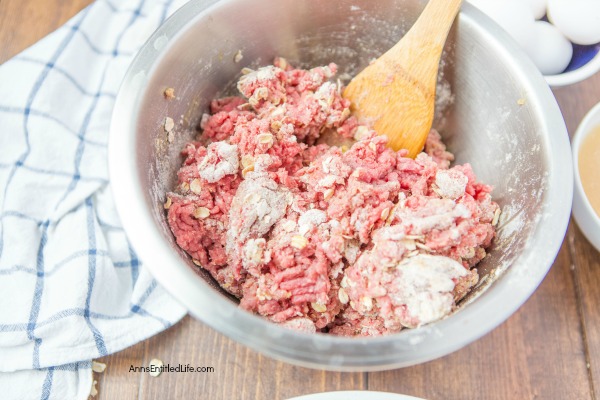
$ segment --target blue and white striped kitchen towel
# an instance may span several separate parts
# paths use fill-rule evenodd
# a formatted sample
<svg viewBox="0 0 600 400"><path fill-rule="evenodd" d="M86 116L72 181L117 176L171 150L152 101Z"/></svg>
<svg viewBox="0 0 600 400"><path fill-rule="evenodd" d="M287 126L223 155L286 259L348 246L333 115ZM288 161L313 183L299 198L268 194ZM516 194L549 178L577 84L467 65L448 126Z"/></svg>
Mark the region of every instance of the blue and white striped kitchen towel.
<svg viewBox="0 0 600 400"><path fill-rule="evenodd" d="M22 53L0 66L0 399L86 399L92 386L91 360L123 349L166 329L180 319L187 311L161 289L144 268L128 243L114 208L107 175L107 140L112 108L121 81L132 58L148 37L168 15L183 4L185 0L97 0L62 27Z"/></svg>

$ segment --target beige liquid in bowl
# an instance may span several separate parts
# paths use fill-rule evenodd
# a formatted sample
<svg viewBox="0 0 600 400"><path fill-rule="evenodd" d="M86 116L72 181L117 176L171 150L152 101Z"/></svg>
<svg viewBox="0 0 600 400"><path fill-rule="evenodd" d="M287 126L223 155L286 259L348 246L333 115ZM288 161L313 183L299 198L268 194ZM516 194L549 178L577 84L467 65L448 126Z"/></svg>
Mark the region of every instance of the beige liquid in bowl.
<svg viewBox="0 0 600 400"><path fill-rule="evenodd" d="M580 147L578 165L581 181L586 195L597 215L600 216L600 125L597 125L583 140Z"/></svg>

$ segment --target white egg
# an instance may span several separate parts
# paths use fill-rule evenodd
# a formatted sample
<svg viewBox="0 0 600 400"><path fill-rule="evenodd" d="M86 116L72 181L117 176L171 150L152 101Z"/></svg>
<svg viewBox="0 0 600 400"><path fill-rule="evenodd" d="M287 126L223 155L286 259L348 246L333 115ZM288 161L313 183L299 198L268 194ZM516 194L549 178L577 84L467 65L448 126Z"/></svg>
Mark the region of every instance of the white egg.
<svg viewBox="0 0 600 400"><path fill-rule="evenodd" d="M569 39L575 43L583 45L595 44L600 42L600 0L548 0L548 16L550 21Z"/></svg>
<svg viewBox="0 0 600 400"><path fill-rule="evenodd" d="M503 28L523 47L527 47L529 42L533 37L533 27L535 19L531 10L526 3L521 0L469 0L469 2L478 8L489 16Z"/></svg>
<svg viewBox="0 0 600 400"><path fill-rule="evenodd" d="M541 72L545 75L554 75L563 72L568 65L571 59L573 51L572 45L569 41L556 27L549 23L544 21L537 21L534 25L534 39L526 50L528 54Z"/></svg>
<svg viewBox="0 0 600 400"><path fill-rule="evenodd" d="M546 12L548 0L525 0L525 3L529 3L528 4L534 15L535 19L539 19L543 18L546 14Z"/></svg>

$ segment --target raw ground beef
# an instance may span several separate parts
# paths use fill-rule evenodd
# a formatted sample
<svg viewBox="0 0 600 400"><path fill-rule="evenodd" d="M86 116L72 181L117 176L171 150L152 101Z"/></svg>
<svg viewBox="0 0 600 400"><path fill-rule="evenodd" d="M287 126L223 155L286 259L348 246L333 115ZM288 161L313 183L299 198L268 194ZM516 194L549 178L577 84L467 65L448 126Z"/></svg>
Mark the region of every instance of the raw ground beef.
<svg viewBox="0 0 600 400"><path fill-rule="evenodd" d="M435 129L431 131L424 151L413 160L386 147L387 138L358 123L349 111L350 103L342 97L340 84L330 81L338 68L333 64L308 70L295 69L280 57L273 64L254 71L246 70L237 85L241 96L216 99L202 119L202 134L184 148L177 188L168 195L168 222L179 245L226 290L239 298L241 307L292 329L350 336L374 336L420 326L447 316L479 279L474 267L486 254L485 250L494 238L499 209L490 197L491 187L478 182L469 164L449 167L453 159ZM319 137L327 131L357 140L350 148L316 144Z"/></svg>

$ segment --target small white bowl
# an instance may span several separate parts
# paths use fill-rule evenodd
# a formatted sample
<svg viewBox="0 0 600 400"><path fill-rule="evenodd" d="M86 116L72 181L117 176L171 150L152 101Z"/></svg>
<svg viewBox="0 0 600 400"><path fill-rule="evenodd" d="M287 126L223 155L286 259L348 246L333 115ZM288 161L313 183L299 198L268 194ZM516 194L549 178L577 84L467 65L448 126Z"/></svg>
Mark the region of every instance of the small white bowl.
<svg viewBox="0 0 600 400"><path fill-rule="evenodd" d="M572 145L574 168L574 184L573 215L580 229L595 248L600 252L600 218L593 208L584 191L580 176L578 163L579 161L579 152L582 142L593 129L600 125L600 103L598 103L588 112L580 124L573 138Z"/></svg>
<svg viewBox="0 0 600 400"><path fill-rule="evenodd" d="M599 48L600 44L595 44L597 45L585 46L574 45L574 53L572 62L565 72L554 75L543 75L549 85L555 88L574 84L590 77L597 72L600 71L600 52ZM594 53L596 54L586 62L584 60L588 59Z"/></svg>

